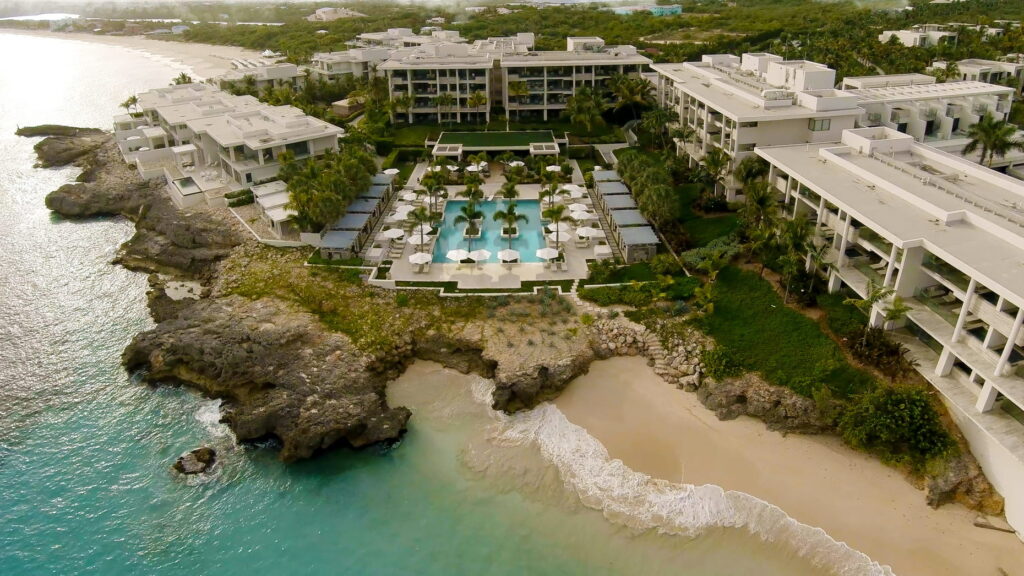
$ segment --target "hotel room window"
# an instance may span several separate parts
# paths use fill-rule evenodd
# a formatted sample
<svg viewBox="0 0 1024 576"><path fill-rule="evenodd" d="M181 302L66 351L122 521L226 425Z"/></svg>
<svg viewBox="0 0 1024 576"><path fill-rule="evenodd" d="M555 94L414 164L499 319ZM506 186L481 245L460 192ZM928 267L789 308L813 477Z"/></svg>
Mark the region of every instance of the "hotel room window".
<svg viewBox="0 0 1024 576"><path fill-rule="evenodd" d="M809 129L812 131L826 131L830 129L831 119L810 119L809 124Z"/></svg>

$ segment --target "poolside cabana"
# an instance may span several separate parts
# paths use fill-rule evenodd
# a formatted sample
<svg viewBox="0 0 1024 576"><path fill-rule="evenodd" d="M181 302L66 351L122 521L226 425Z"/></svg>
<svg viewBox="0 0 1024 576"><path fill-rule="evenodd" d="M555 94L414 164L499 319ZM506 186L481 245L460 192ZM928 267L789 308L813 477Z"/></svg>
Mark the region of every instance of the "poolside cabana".
<svg viewBox="0 0 1024 576"><path fill-rule="evenodd" d="M593 180L596 184L598 182L609 181L621 181L620 175L614 170L594 170L592 174Z"/></svg>
<svg viewBox="0 0 1024 576"><path fill-rule="evenodd" d="M261 216L278 237L284 237L287 224L297 213L285 207L289 200L286 182L276 180L263 184L252 186L251 191Z"/></svg>
<svg viewBox="0 0 1024 576"><path fill-rule="evenodd" d="M623 195L615 195L602 197L602 202L605 208L605 212L606 216L611 217L610 212L617 210L621 210L625 209L629 210L633 210L637 209L637 204L631 195L625 194Z"/></svg>
<svg viewBox="0 0 1024 576"><path fill-rule="evenodd" d="M322 235L319 248L321 257L327 259L340 259L349 258L354 255L358 238L358 233L354 231L344 230L331 230L326 232Z"/></svg>
<svg viewBox="0 0 1024 576"><path fill-rule="evenodd" d="M660 242L652 227L648 226L622 227L617 234L619 248L626 263L631 263L650 260L657 253L657 246Z"/></svg>
<svg viewBox="0 0 1024 576"><path fill-rule="evenodd" d="M397 176L394 174L386 174L382 172L373 176L371 180L371 190L377 189L382 190L384 194L381 198L389 199L394 190L394 183Z"/></svg>
<svg viewBox="0 0 1024 576"><path fill-rule="evenodd" d="M367 191L361 194L358 198L366 199L373 198L385 200L389 197L390 190L389 186L381 185L372 185Z"/></svg>
<svg viewBox="0 0 1024 576"><path fill-rule="evenodd" d="M379 198L357 198L350 203L347 209L348 213L360 213L369 214L374 217L380 214L383 204Z"/></svg>
<svg viewBox="0 0 1024 576"><path fill-rule="evenodd" d="M354 249L358 250L365 241L372 223L371 214L350 212L340 218L329 227L329 231L347 231L355 233Z"/></svg>

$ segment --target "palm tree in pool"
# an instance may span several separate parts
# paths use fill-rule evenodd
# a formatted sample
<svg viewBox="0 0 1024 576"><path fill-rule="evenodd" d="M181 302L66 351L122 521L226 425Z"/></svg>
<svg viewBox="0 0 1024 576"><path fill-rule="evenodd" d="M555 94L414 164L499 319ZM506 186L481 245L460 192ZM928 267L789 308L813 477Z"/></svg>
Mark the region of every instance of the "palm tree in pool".
<svg viewBox="0 0 1024 576"><path fill-rule="evenodd" d="M474 204L477 203L483 199L483 192L478 184L466 185L466 188L456 194L459 197L466 198L469 202Z"/></svg>
<svg viewBox="0 0 1024 576"><path fill-rule="evenodd" d="M443 112L450 110L450 108L454 106L457 100L451 93L442 93L435 97L435 104L438 110L438 115L439 125L441 125L443 121Z"/></svg>
<svg viewBox="0 0 1024 576"><path fill-rule="evenodd" d="M541 190L538 197L541 201L546 202L548 209L549 209L555 206L555 200L559 193L559 185L554 183Z"/></svg>
<svg viewBox="0 0 1024 576"><path fill-rule="evenodd" d="M475 202L471 201L460 208L460 212L453 220L454 225L466 224L465 234L469 251L472 251L472 245L473 237L479 235L481 231L479 221L484 217L483 212L478 209Z"/></svg>
<svg viewBox="0 0 1024 576"><path fill-rule="evenodd" d="M428 196L431 218L438 219L439 217L437 207L437 200L445 190L445 186L439 182L434 178L427 179L426 177L420 180Z"/></svg>
<svg viewBox="0 0 1024 576"><path fill-rule="evenodd" d="M543 211L543 217L555 225L555 241L556 245L560 245L560 232L558 224L563 223L568 223L572 221L571 215L565 214L566 207L563 205L555 205Z"/></svg>
<svg viewBox="0 0 1024 576"><path fill-rule="evenodd" d="M414 223L416 228L421 236L424 235L424 232L429 225L433 222L433 215L428 211L426 207L420 206L409 212L409 217Z"/></svg>
<svg viewBox="0 0 1024 576"><path fill-rule="evenodd" d="M528 216L516 213L516 202L510 202L506 210L497 210L493 216L494 220L502 223L503 227L503 234L507 228L508 248L512 250L513 233L517 227L519 222L528 223Z"/></svg>
<svg viewBox="0 0 1024 576"><path fill-rule="evenodd" d="M1016 127L1008 122L1001 120L997 120L987 111L982 118L968 129L969 141L962 151L964 155L973 153L980 148L981 152L980 163L985 164L986 156L988 160L987 165L990 169L995 156L1003 157L1007 153L1015 149L1024 150L1024 140L1015 139Z"/></svg>
<svg viewBox="0 0 1024 576"><path fill-rule="evenodd" d="M509 200L513 200L519 197L519 192L515 180L509 180L501 186L500 191L501 196L505 199Z"/></svg>
<svg viewBox="0 0 1024 576"><path fill-rule="evenodd" d="M508 83L508 93L511 104L514 97L516 105L522 105L521 99L529 95L529 90L526 81L514 81ZM516 119L518 123L519 118L518 107L516 110Z"/></svg>
<svg viewBox="0 0 1024 576"><path fill-rule="evenodd" d="M479 113L485 114L483 120L486 120L486 116L485 111L478 110L488 105L488 99L486 94L481 91L475 91L467 98L467 107L475 110Z"/></svg>

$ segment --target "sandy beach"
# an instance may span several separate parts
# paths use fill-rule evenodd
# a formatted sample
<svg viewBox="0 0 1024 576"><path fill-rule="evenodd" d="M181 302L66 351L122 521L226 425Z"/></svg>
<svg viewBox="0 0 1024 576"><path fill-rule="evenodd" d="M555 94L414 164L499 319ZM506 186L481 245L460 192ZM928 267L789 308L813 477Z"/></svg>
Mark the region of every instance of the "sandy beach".
<svg viewBox="0 0 1024 576"><path fill-rule="evenodd" d="M644 358L616 358L593 364L589 374L574 381L555 403L571 422L580 426L604 444L611 456L622 460L630 468L665 480L695 484L714 484L729 490L743 491L778 506L802 523L823 528L827 533L903 575L1024 575L1024 544L1013 535L974 527L971 523L977 514L959 505L948 505L934 511L924 503L924 494L909 484L900 474L868 456L852 451L835 438L779 434L766 430L762 422L746 417L723 423L699 403L695 395L671 387L649 369Z"/></svg>
<svg viewBox="0 0 1024 576"><path fill-rule="evenodd" d="M239 59L256 59L261 56L258 52L237 47L181 42L156 39L144 36L110 36L81 33L65 33L8 29L0 29L0 34L13 34L88 42L117 46L146 53L151 57L163 62L189 69L191 75L198 80L203 80L220 74L232 68L231 61Z"/></svg>

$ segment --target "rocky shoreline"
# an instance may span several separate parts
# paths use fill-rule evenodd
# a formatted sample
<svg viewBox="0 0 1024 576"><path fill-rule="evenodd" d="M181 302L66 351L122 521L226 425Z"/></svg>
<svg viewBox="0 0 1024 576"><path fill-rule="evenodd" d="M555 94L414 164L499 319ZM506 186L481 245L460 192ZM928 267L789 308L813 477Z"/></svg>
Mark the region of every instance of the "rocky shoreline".
<svg viewBox="0 0 1024 576"><path fill-rule="evenodd" d="M242 442L272 437L281 441L280 457L287 462L311 457L334 446L360 447L399 440L411 415L406 408L387 406L385 386L416 359L431 360L461 372L478 374L495 381L493 408L511 413L556 397L574 378L586 373L592 361L619 355L644 355L659 377L694 394L722 420L749 414L762 420L769 429L787 433L835 433L834 424L813 400L770 385L754 374L719 382L704 376L700 354L713 343L695 331L663 340L652 331L621 317L612 318L573 297L578 309L592 311L599 320L537 347L532 336L544 339L536 327L519 325L514 337L503 329L516 323L498 320L475 321L450 330L432 330L417 336L408 334L389 349L372 354L361 351L347 335L327 330L316 316L272 296L249 300L218 288L221 262L255 245L237 220L222 210L178 210L160 185L143 181L132 168L125 165L110 134L97 130L47 126L23 129L25 135L47 137L35 146L42 166L77 165L84 169L77 182L63 186L46 197L46 207L70 219L110 214L124 216L136 223L136 235L123 245L115 261L131 269L150 272L149 308L158 326L135 337L122 356L127 369L144 371L147 383L180 382L223 401L223 419ZM998 512L999 499L971 455L966 451L944 470L926 480L927 501L934 506L955 500L980 511ZM205 286L199 299L172 299L165 289L165 277L197 280Z"/></svg>

